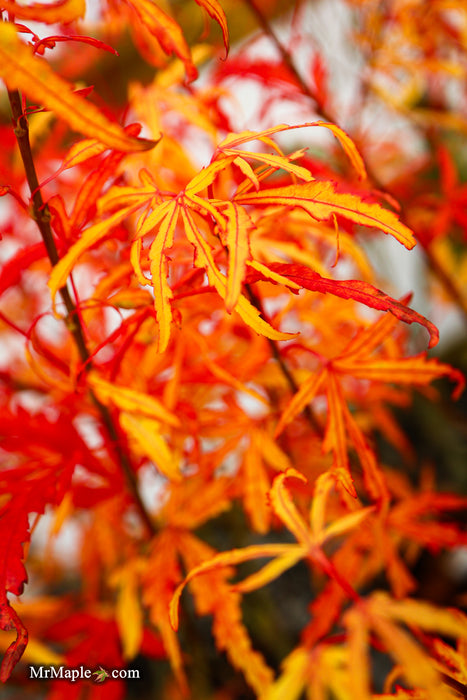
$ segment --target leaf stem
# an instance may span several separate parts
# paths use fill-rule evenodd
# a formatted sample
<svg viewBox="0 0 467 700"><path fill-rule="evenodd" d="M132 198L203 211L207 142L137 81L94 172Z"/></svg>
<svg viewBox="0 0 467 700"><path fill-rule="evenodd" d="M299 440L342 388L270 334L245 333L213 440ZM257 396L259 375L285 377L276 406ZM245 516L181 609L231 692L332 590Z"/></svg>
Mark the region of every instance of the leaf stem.
<svg viewBox="0 0 467 700"><path fill-rule="evenodd" d="M50 222L50 213L47 205L44 201L41 192L33 158L30 142L28 121L23 111L21 95L18 90L8 90L14 125L14 129L31 195L32 207L32 216L36 222L45 245L50 262L54 267L59 261L60 257L55 242ZM124 474L127 487L137 508L148 535L152 536L156 533L156 529L142 501L138 488L136 477L127 454L123 449L115 423L108 407L101 403L93 391L89 388L89 395L99 414L115 452L118 461ZM66 309L65 323L73 338L85 371L89 371L93 365L91 356L86 343L84 329L75 304L71 296L68 286L66 284L58 290Z"/></svg>

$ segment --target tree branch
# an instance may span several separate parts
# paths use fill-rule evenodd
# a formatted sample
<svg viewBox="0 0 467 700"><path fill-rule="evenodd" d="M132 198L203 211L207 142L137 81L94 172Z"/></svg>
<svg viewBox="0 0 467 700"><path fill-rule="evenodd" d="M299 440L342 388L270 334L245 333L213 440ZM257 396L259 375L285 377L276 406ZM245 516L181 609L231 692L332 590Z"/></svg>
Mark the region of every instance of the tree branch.
<svg viewBox="0 0 467 700"><path fill-rule="evenodd" d="M278 37L270 25L269 21L264 15L254 0L244 0L248 6L266 35L271 39L287 68L298 84L303 94L311 98L316 104L316 114L324 120L330 122L334 122L334 118L325 108L322 104L318 104L312 90L302 77L295 65L291 54ZM418 239L425 254L427 264L447 294L463 313L464 319L467 322L467 301L458 287L439 263L428 245ZM391 194L371 168L365 163L366 168L369 178L378 190Z"/></svg>
<svg viewBox="0 0 467 700"><path fill-rule="evenodd" d="M266 338L270 346L274 358L277 362L293 394L297 393L300 387L296 382L289 368L285 362L280 352L277 342L270 338ZM308 422L315 432L322 438L324 437L324 431L319 421L313 411L310 405L307 405L303 411ZM246 284L245 288L250 301L255 308L259 311L264 318L266 318L261 300L257 295L250 284Z"/></svg>
<svg viewBox="0 0 467 700"><path fill-rule="evenodd" d="M29 137L29 128L27 119L23 112L21 96L18 90L8 91L14 124L14 129L31 195L32 205L32 215L37 224L46 248L47 253L52 265L56 265L60 259L50 223L50 212L42 197L34 162ZM101 403L93 391L89 388L89 395L99 414L115 452L117 459L125 477L127 487L138 510L148 535L152 536L156 533L156 529L143 503L138 490L137 480L128 456L122 447L117 429L108 407ZM93 365L90 353L87 347L84 330L76 307L67 285L60 288L59 292L66 309L65 323L73 338L85 371L89 371Z"/></svg>

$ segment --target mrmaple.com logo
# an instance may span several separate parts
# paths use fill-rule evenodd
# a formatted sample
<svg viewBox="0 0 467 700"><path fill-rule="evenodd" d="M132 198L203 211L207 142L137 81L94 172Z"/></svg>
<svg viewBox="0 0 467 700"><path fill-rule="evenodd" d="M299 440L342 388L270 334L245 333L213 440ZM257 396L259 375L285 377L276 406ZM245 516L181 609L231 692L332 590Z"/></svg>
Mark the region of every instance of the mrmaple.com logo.
<svg viewBox="0 0 467 700"><path fill-rule="evenodd" d="M56 667L52 666L40 666L38 667L30 666L30 670L29 679L60 679L75 682L79 680L91 679L98 683L102 683L107 679L140 679L140 673L138 669L115 669L108 671L101 667L94 671L88 668L81 666L78 668L70 668L63 666Z"/></svg>

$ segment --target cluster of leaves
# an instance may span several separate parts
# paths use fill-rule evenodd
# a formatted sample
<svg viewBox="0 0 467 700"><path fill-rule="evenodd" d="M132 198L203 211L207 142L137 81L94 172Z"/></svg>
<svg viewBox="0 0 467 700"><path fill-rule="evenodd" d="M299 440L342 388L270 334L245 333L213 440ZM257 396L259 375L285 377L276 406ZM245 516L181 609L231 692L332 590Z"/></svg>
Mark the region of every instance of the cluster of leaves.
<svg viewBox="0 0 467 700"><path fill-rule="evenodd" d="M438 343L438 328L409 306L410 294L400 300L383 291L363 243L388 235L409 250L420 244L448 303L467 311L461 283L465 273L465 186L448 144L467 128L461 97L453 106L453 82L467 83L467 11L462 2L347 0L338 9L352 14L353 42L366 62L357 94L362 122L339 123L339 97L332 89L332 58L315 41L311 57L304 48L306 3L289 3L295 48L310 66L305 78L297 71L294 54L277 38L272 22L285 3L246 0L243 10L263 28L276 56L255 59L255 38L220 63L216 43L191 45L181 27L205 16L205 35L218 26L223 42L219 55L230 50L226 14L217 0L176 3L148 0L110 0L98 4L96 26L84 22L85 0L23 5L3 0L0 30L0 76L6 85L0 182L3 207L0 330L3 351L0 378L0 645L4 653L0 678L27 693L47 692L49 698L121 699L128 692L123 681L106 679L106 669L145 664L157 677L147 697L299 699L408 698L453 700L466 694L467 622L459 600L444 608L421 598L413 566L425 550L434 554L467 545L459 516L467 500L438 489L429 464L421 463L391 407L410 408L415 389L436 402L433 381L445 378L454 383L454 399L463 392L462 372L428 354L426 337L411 335L415 326L426 329L429 349ZM240 83L245 101L252 83L271 109L285 102L313 116L286 125L269 123L264 108L255 125L240 125L231 93ZM300 626L291 632L268 605L270 590L292 608L293 595L279 585L289 571L305 571ZM397 112L402 134L423 140L424 152L409 158L404 139L387 141L363 123L382 104ZM90 667L98 680L55 681L40 690L27 677L24 664ZM105 106L76 83L94 73L96 91L111 93ZM320 134L325 157L314 156L302 144ZM53 544L63 535L67 556L58 557ZM197 85L198 66L208 60L206 80ZM256 597L257 616L247 614L250 593ZM387 465L383 445L399 457ZM378 653L383 661L383 679L373 663ZM31 593L19 599L30 574ZM57 65L47 58L60 47ZM45 544L38 541L46 522ZM209 630L199 621L209 615Z"/></svg>

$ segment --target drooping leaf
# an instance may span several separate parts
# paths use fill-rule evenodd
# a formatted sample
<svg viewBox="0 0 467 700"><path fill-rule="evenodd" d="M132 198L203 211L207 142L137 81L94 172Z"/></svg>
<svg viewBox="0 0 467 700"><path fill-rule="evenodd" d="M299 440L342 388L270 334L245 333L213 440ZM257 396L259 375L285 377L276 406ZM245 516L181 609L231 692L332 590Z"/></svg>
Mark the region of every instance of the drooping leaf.
<svg viewBox="0 0 467 700"><path fill-rule="evenodd" d="M91 138L95 138L110 148L126 152L148 150L154 146L156 142L145 139L139 139L128 136L118 124L110 121L97 107L73 92L73 87L55 73L43 59L33 54L32 48L20 41L13 26L6 22L0 24L0 75L10 90L17 89L25 92L31 99L49 109L67 122L70 128Z"/></svg>
<svg viewBox="0 0 467 700"><path fill-rule="evenodd" d="M318 120L317 125L322 126L330 130L336 136L345 152L354 166L361 180L367 177L365 166L363 160L354 143L346 132L336 125Z"/></svg>
<svg viewBox="0 0 467 700"><path fill-rule="evenodd" d="M345 299L352 299L372 308L383 311L388 311L400 320L408 324L417 323L424 326L429 332L430 336L429 347L435 346L439 338L439 333L436 327L428 320L402 303L394 299L369 283L358 280L334 280L324 277L304 266L285 263L269 263L266 267L298 284L303 288L323 293L330 293ZM254 281L254 275L250 275L249 281Z"/></svg>
<svg viewBox="0 0 467 700"><path fill-rule="evenodd" d="M293 468L277 476L274 480L270 495L271 504L275 512L300 543L310 550L315 545L310 531L298 510L293 502L292 498L284 483L288 478L295 478L306 483L306 478L299 472Z"/></svg>
<svg viewBox="0 0 467 700"><path fill-rule="evenodd" d="M61 0L49 4L35 3L31 3L27 5L23 5L7 0L3 0L2 5L2 9L7 11L17 19L22 19L31 20L48 24L66 24L84 17L86 9L85 0Z"/></svg>
<svg viewBox="0 0 467 700"><path fill-rule="evenodd" d="M379 469L375 453L369 446L364 435L355 420L346 403L343 409L347 432L360 460L363 469L365 484L368 491L372 498L376 501L388 503L390 497L384 473Z"/></svg>
<svg viewBox="0 0 467 700"><path fill-rule="evenodd" d="M16 630L16 638L9 646L5 654L0 667L0 680L5 683L10 676L14 668L22 656L26 647L28 640L28 632L15 611L11 606L4 593L0 594L0 628L5 631Z"/></svg>
<svg viewBox="0 0 467 700"><path fill-rule="evenodd" d="M84 43L93 46L98 49L103 50L118 56L118 52L109 45L93 37L77 35L67 36L53 35L39 40L34 43L35 52L40 52L43 46L50 47L54 47L56 43L69 42L69 41L73 42Z"/></svg>
<svg viewBox="0 0 467 700"><path fill-rule="evenodd" d="M5 468L0 471L0 489L2 494L10 494L10 498L0 507L0 628L7 631L16 630L16 638L7 649L0 668L0 680L5 683L24 652L28 639L28 631L8 600L8 594L20 596L28 579L24 563L25 555L24 547L30 540L29 514L33 512L41 515L48 503L55 505L60 502L69 487L76 458L84 456L86 448L74 429L66 420L58 418L54 423L40 413L30 417L28 426L25 419L28 415L24 409L18 409L17 413L2 411L2 451L16 453L20 458L20 465L15 468ZM64 426L64 436L58 435L53 429L56 424ZM48 430L52 438L49 442ZM67 450L62 446L67 442ZM22 456L25 464L21 465Z"/></svg>
<svg viewBox="0 0 467 700"><path fill-rule="evenodd" d="M319 475L314 485L313 498L310 510L310 526L316 541L320 542L324 541L324 530L326 519L326 514L328 497L335 484L335 481L331 472L327 471Z"/></svg>
<svg viewBox="0 0 467 700"><path fill-rule="evenodd" d="M232 666L243 673L247 682L259 697L264 696L272 681L273 675L261 653L254 650L249 634L241 618L241 596L225 581L231 574L231 569L206 571L203 577L191 579L191 588L199 614L211 614L213 618L212 632L218 649L225 652ZM188 535L183 538L181 552L185 565L191 570L213 557L215 551L193 535Z"/></svg>
<svg viewBox="0 0 467 700"><path fill-rule="evenodd" d="M253 140L268 142L271 135L281 132L301 128L320 126L329 129L339 141L358 173L360 179L366 179L366 172L363 160L351 138L341 128L336 125L322 121L306 123L296 125L290 125L282 124L260 132L246 131L236 134L230 134L218 145L218 150L226 155L238 155L243 161L245 156L249 158L253 158L269 165L273 168L282 168L306 182L311 182L314 178L306 168L292 164L290 160L303 156L304 150L288 156L280 155L274 155L244 151L236 151L235 147Z"/></svg>
<svg viewBox="0 0 467 700"><path fill-rule="evenodd" d="M182 653L179 642L169 620L168 605L175 587L181 579L180 566L178 560L178 536L169 529L163 529L153 541L146 562L146 566L142 578L143 595L142 599L152 625L156 627L160 633L165 651L180 688L184 691L184 695L188 695L188 684L183 668Z"/></svg>
<svg viewBox="0 0 467 700"><path fill-rule="evenodd" d="M268 502L267 495L270 485L263 462L261 453L259 447L259 440L258 436L254 434L246 451L244 457L243 469L244 477L244 506L247 513L253 529L257 532L263 534L268 531L272 513Z"/></svg>
<svg viewBox="0 0 467 700"><path fill-rule="evenodd" d="M357 496L350 473L343 407L346 404L341 389L333 371L327 371L326 392L328 403L328 416L325 436L322 446L324 452L332 451L334 458L334 463L333 467L342 485L353 497Z"/></svg>
<svg viewBox="0 0 467 700"><path fill-rule="evenodd" d="M366 202L356 195L347 193L338 192L332 182L318 181L265 190L259 192L242 194L235 197L235 201L246 205L298 207L304 210L314 219L320 221L328 221L334 213L362 226L378 228L385 233L393 236L407 248L412 249L416 244L411 230L399 221L398 217L393 212L382 208L379 204Z"/></svg>
<svg viewBox="0 0 467 700"><path fill-rule="evenodd" d="M222 31L223 39L227 57L229 50L229 37L226 16L220 4L217 0L194 0L216 21L217 21Z"/></svg>
<svg viewBox="0 0 467 700"><path fill-rule="evenodd" d="M174 19L167 14L151 0L126 0L129 5L134 9L144 26L160 43L164 51L168 54L173 53L181 59L185 67L188 81L189 83L197 78L198 72L193 62L189 48L184 37L181 29Z"/></svg>
<svg viewBox="0 0 467 700"><path fill-rule="evenodd" d="M411 358L399 358L395 360L374 359L352 360L347 362L345 358L336 362L336 368L355 377L365 378L373 381L390 382L398 384L425 385L439 378L446 376L458 383L453 397L458 397L463 390L466 381L461 372L444 363L439 362L436 358L428 359L425 352Z"/></svg>
<svg viewBox="0 0 467 700"><path fill-rule="evenodd" d="M195 577L204 573L224 567L230 566L259 558L267 558L281 556L289 553L291 547L296 547L296 545L278 544L272 544L270 545L253 545L243 548L219 553L212 558L196 567L191 570L185 579L175 591L170 604L170 616L171 624L174 630L178 630L178 623L179 619L178 612L179 599L187 583Z"/></svg>
<svg viewBox="0 0 467 700"><path fill-rule="evenodd" d="M281 124L259 132L249 131L247 130L237 134L230 134L218 145L218 150L228 153L236 152L231 150L250 141L256 140L264 141L274 134L291 130L319 126L329 129L339 141L358 173L363 180L366 176L366 172L363 160L356 147L349 135L336 125L321 120L314 122L310 122L294 125ZM304 176L305 181L310 179L306 176Z"/></svg>

